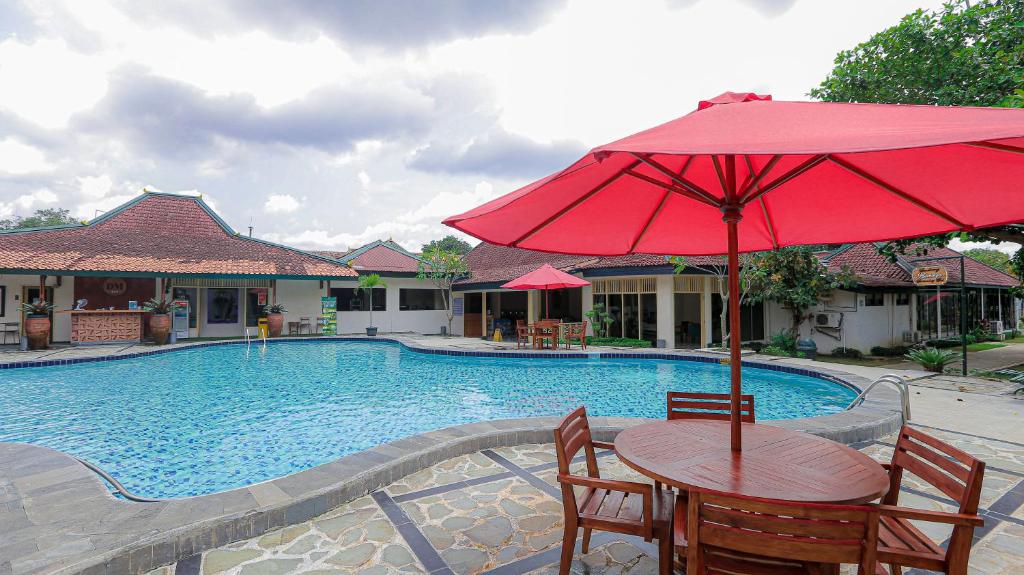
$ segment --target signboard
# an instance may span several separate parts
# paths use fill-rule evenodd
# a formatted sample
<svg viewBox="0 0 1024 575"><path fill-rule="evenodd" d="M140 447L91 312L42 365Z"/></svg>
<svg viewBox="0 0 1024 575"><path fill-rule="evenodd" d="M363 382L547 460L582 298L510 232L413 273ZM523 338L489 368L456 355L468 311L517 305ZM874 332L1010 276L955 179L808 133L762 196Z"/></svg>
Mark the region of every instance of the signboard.
<svg viewBox="0 0 1024 575"><path fill-rule="evenodd" d="M912 279L916 286L937 286L946 284L948 281L948 272L946 268L942 266L923 266L912 269Z"/></svg>
<svg viewBox="0 0 1024 575"><path fill-rule="evenodd" d="M322 335L337 335L337 298L325 296L321 297L322 311L321 317L319 318Z"/></svg>
<svg viewBox="0 0 1024 575"><path fill-rule="evenodd" d="M254 291L256 291L257 299L257 305L262 306L266 306L268 299L268 291L270 290L264 289L258 289Z"/></svg>

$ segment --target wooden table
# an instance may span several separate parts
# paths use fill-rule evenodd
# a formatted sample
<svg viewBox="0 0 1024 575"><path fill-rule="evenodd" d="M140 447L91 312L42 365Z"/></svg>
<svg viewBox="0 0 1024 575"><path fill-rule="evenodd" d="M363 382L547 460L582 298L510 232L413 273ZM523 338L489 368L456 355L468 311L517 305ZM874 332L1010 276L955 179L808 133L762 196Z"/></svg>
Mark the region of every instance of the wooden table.
<svg viewBox="0 0 1024 575"><path fill-rule="evenodd" d="M560 320L539 320L530 326L530 331L533 338L534 349L545 349L544 340L551 339L551 345L550 349L557 350L560 330Z"/></svg>
<svg viewBox="0 0 1024 575"><path fill-rule="evenodd" d="M626 429L617 435L614 443L616 454L627 465L642 474L685 491L697 488L732 494L802 502L861 504L876 500L889 490L888 476L879 463L855 449L817 436L763 424L743 423L743 452L735 453L730 450L729 422L719 421L675 420L649 423Z"/></svg>

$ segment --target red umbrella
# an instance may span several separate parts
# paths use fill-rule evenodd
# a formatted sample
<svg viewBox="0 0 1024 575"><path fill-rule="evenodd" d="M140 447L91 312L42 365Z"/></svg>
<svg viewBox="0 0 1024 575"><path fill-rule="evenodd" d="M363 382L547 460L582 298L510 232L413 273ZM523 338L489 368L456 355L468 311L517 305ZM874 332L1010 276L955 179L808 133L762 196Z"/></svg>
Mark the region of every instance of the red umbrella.
<svg viewBox="0 0 1024 575"><path fill-rule="evenodd" d="M573 288L587 286L590 282L559 270L548 264L544 264L539 268L520 277L503 284L501 288L522 290L539 289L545 290L545 315L549 315L549 309L548 290L553 289Z"/></svg>
<svg viewBox="0 0 1024 575"><path fill-rule="evenodd" d="M449 225L494 244L551 252L609 256L636 253L687 255L729 254L731 342L732 448L739 451L740 344L737 254L803 244L860 242L913 237L1024 221L1024 110L925 106L771 101L770 96L728 93L702 103L697 111L662 125L597 148L566 169L444 222Z"/></svg>

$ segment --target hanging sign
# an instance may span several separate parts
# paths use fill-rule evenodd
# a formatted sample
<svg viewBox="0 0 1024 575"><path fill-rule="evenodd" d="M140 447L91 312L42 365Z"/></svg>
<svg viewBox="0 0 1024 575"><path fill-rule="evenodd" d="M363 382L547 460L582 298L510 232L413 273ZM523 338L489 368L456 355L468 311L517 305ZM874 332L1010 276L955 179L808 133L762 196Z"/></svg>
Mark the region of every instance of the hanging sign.
<svg viewBox="0 0 1024 575"><path fill-rule="evenodd" d="M337 335L337 308L336 306L337 298L325 296L321 297L322 309L321 317L319 319L321 326L321 333L324 335Z"/></svg>
<svg viewBox="0 0 1024 575"><path fill-rule="evenodd" d="M948 270L942 266L923 266L912 269L912 279L915 285L922 286L932 286L945 285L948 281Z"/></svg>
<svg viewBox="0 0 1024 575"><path fill-rule="evenodd" d="M262 306L266 306L268 301L268 291L270 290L264 289L255 290L257 297L257 305Z"/></svg>

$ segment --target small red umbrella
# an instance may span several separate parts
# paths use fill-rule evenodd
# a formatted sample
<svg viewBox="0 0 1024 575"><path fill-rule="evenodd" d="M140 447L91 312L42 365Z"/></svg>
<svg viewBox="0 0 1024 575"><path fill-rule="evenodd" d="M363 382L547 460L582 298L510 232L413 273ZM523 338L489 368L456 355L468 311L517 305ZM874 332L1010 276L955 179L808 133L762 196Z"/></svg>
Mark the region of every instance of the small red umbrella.
<svg viewBox="0 0 1024 575"><path fill-rule="evenodd" d="M568 168L462 214L448 218L444 223L491 243L541 251L606 256L634 253L689 255L729 254L729 314L731 322L731 449L741 450L740 397L741 389L738 266L737 253L775 249L790 245L862 242L914 237L1024 222L1024 110L985 108L772 101L770 96L729 92L701 103L697 112L595 149Z"/></svg>
<svg viewBox="0 0 1024 575"><path fill-rule="evenodd" d="M501 288L522 290L541 289L545 290L545 316L549 315L549 297L548 290L553 289L575 288L590 285L590 282L557 269L548 264L544 264L539 268L520 277L503 284Z"/></svg>

